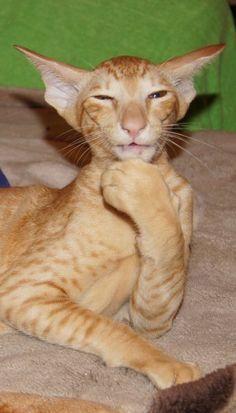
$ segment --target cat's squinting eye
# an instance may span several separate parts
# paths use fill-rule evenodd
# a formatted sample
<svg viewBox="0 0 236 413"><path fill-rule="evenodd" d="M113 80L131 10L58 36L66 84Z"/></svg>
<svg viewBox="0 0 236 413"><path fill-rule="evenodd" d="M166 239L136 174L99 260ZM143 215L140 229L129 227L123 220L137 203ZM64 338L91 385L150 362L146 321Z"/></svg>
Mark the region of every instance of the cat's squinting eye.
<svg viewBox="0 0 236 413"><path fill-rule="evenodd" d="M157 91L150 94L148 96L149 99L157 99L165 96L168 92L165 90L160 90L162 91Z"/></svg>
<svg viewBox="0 0 236 413"><path fill-rule="evenodd" d="M96 95L92 97L95 98L99 100L113 100L114 98L110 96L106 95Z"/></svg>

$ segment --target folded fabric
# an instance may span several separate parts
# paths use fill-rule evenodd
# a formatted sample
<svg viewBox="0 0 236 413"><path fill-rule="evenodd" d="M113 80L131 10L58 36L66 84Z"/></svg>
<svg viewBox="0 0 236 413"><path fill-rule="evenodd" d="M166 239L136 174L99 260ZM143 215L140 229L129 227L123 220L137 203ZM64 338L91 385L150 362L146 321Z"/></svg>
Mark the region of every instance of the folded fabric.
<svg viewBox="0 0 236 413"><path fill-rule="evenodd" d="M8 181L7 179L1 170L0 171L0 187L8 187L10 186Z"/></svg>

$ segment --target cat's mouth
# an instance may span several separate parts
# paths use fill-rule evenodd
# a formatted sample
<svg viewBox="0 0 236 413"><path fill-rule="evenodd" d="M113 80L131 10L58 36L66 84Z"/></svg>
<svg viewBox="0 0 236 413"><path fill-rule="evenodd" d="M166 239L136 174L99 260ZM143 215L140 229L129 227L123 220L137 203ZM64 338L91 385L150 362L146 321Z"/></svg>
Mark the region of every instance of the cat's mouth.
<svg viewBox="0 0 236 413"><path fill-rule="evenodd" d="M139 150L144 150L142 149L147 148L154 145L148 145L138 144L134 142L132 142L132 143L124 145L117 145L119 148L120 146L123 151L129 150L134 151L134 150L138 151Z"/></svg>
<svg viewBox="0 0 236 413"><path fill-rule="evenodd" d="M154 145L143 144L139 144L132 142L134 143L120 145L116 145L113 147L114 151L114 152L118 158L122 160L126 159L130 159L138 157L146 161L150 161L154 154L156 150L156 146Z"/></svg>

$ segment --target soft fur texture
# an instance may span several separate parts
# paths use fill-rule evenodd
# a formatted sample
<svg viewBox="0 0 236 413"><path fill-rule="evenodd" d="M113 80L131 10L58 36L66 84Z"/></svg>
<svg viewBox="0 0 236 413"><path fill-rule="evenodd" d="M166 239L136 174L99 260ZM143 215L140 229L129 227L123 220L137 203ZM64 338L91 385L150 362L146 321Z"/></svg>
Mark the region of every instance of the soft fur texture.
<svg viewBox="0 0 236 413"><path fill-rule="evenodd" d="M38 187L2 190L1 217L3 223L1 237L2 270L0 295L1 299L0 313L3 333L9 329L9 325L45 340L100 355L108 365L130 367L146 375L160 388L196 379L199 375L198 369L192 365L179 362L161 351L128 327L111 320L107 317L114 314L130 299L129 315L131 323L136 330L149 336L158 336L169 330L183 298L185 278L192 227L192 198L190 185L173 170L163 149L167 133L174 122L182 118L195 94L191 78L199 69L222 50L222 46L211 46L170 61L157 67L142 59L125 57L116 58L102 64L92 73L87 73L24 50L40 69L46 86L46 99L73 127L82 132L92 150L92 161L82 171L78 179L62 190Z"/></svg>
<svg viewBox="0 0 236 413"><path fill-rule="evenodd" d="M234 413L236 406L236 364L212 373L197 381L176 386L162 391L157 394L151 406L147 411L149 413L228 413ZM34 395L19 393L12 393L2 392L0 395L0 413L83 413L118 413L118 410L114 410L106 406L81 400L56 398L47 398Z"/></svg>
<svg viewBox="0 0 236 413"><path fill-rule="evenodd" d="M173 166L193 184L197 216L192 244L190 264L184 302L170 332L153 342L181 360L191 360L197 362L205 373L235 362L235 310L235 260L234 255L235 235L235 162L236 142L235 135L224 132L205 131L196 133L185 140L183 151L175 151L174 144L170 152ZM116 409L131 413L144 413L148 411L155 389L145 377L129 369L108 368L95 356L47 343L16 332L0 336L0 378L1 390L39 394L48 397L58 397L91 400L108 405ZM43 104L41 91L11 90L0 90L0 111L1 132L0 141L0 163L12 186L16 185L21 186L43 183L51 187L63 187L79 174L79 170L72 163L65 160L64 156L70 155L75 132L64 133L68 128L53 110ZM235 407L224 411L234 413ZM177 388L182 395L182 385ZM76 160L78 155L71 156ZM61 148L58 154L57 147ZM193 396L194 392L189 392Z"/></svg>
<svg viewBox="0 0 236 413"><path fill-rule="evenodd" d="M91 402L80 400L59 399L53 398L49 399L34 395L15 393L7 393L2 392L4 393L0 393L0 413L118 413L118 410L114 410L106 406L99 404Z"/></svg>

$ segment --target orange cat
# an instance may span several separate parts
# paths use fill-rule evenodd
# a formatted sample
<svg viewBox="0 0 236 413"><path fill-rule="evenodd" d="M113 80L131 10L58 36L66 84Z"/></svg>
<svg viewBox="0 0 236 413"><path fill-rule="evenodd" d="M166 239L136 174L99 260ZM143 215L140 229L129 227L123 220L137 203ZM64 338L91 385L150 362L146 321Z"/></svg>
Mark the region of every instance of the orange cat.
<svg viewBox="0 0 236 413"><path fill-rule="evenodd" d="M46 87L45 99L78 131L82 134L91 147L92 159L71 184L60 190L39 186L1 190L0 207L1 230L0 235L1 272L0 277L0 318L3 332L12 327L44 340L98 355L110 366L125 366L136 370L148 376L154 384L161 388L196 379L199 375L198 369L191 364L179 362L152 345L143 335L155 337L169 330L183 298L192 226L192 195L190 185L174 171L168 161L164 148L166 134L171 125L184 116L195 94L192 77L198 70L223 50L222 44L207 47L157 65L136 57L117 57L103 63L92 71L86 71L43 57L24 48L18 47L39 68ZM110 318L129 300L129 316L133 329Z"/></svg>
<svg viewBox="0 0 236 413"><path fill-rule="evenodd" d="M111 408L102 404L89 401L70 399L52 398L48 398L41 396L29 394L18 393L0 392L0 413L122 413L119 411Z"/></svg>

